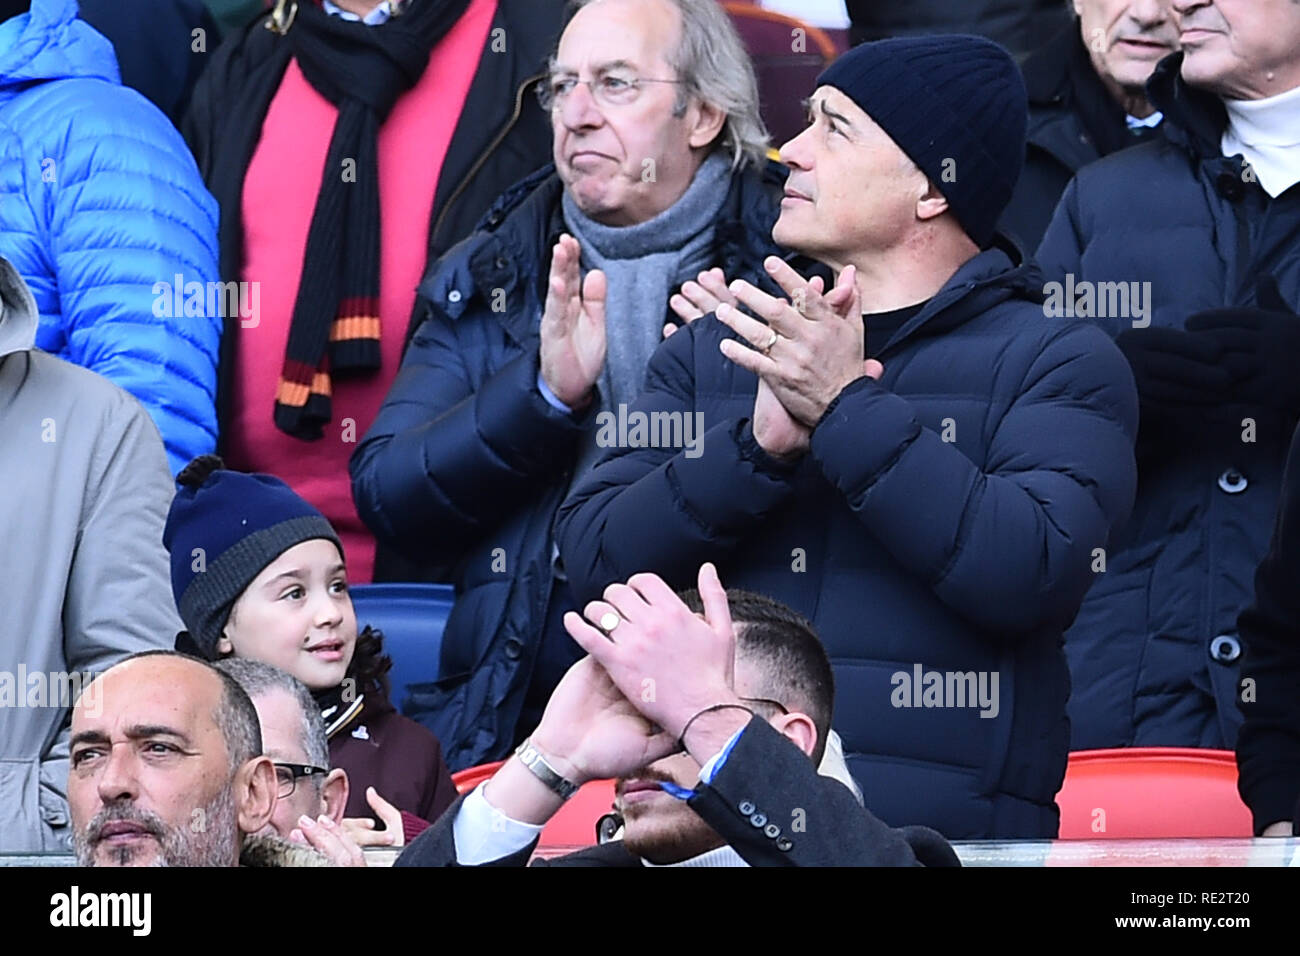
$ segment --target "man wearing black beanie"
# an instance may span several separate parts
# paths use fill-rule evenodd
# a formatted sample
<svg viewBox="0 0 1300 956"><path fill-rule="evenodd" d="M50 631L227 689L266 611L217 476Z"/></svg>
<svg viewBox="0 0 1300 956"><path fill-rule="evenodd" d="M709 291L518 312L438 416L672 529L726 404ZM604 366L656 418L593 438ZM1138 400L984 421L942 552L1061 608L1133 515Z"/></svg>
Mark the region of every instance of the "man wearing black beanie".
<svg viewBox="0 0 1300 956"><path fill-rule="evenodd" d="M780 151L791 171L773 239L830 267L837 277L831 290L773 257L766 264L776 295L739 281L730 290L750 314L725 304L671 336L653 357L638 410L655 422L694 412L703 417L703 448L613 448L564 505L556 533L575 594L590 601L612 582L649 570L682 587L702 561L714 561L725 583L777 597L810 618L826 645L840 690L833 720L869 809L891 825L926 824L952 839L1055 837L1059 823L1054 798L1066 768L1068 675L1060 640L1087 590L1112 526L1125 518L1135 494L1136 391L1128 367L1109 338L1085 322L1045 319L1040 277L996 236L996 223L1015 185L1024 155L1027 95L1007 51L981 37L949 36L880 41L853 49L823 73L809 103L809 127Z"/></svg>

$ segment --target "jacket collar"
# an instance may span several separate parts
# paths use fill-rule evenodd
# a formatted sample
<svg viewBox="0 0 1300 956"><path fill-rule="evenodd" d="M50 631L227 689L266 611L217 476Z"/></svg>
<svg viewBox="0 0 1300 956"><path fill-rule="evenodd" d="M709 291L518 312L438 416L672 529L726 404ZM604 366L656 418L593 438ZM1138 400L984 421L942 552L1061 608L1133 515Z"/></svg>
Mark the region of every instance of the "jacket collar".
<svg viewBox="0 0 1300 956"><path fill-rule="evenodd" d="M1066 28L1060 31L1045 45L1026 59L1021 66L1030 106L1048 106L1065 104L1069 96L1077 49L1083 46L1078 24L1072 21Z"/></svg>
<svg viewBox="0 0 1300 956"><path fill-rule="evenodd" d="M290 842L278 836L253 835L245 838L240 850L239 865L246 867L332 867L334 863L322 854L307 846Z"/></svg>
<svg viewBox="0 0 1300 956"><path fill-rule="evenodd" d="M1028 138L1031 143L1055 154L1073 168L1133 144L1136 140L1127 128L1123 108L1112 96L1097 73L1082 37L1078 21L1073 21L1043 48L1026 60L1022 66L1031 110ZM1067 123L1069 132L1053 133L1054 127ZM1086 134L1086 141L1080 142L1080 134Z"/></svg>
<svg viewBox="0 0 1300 956"><path fill-rule="evenodd" d="M1180 73L1184 55L1180 52L1171 55L1160 61L1148 82L1147 89L1151 101L1165 116L1164 124L1166 138L1187 151L1197 160L1221 157L1221 139L1227 124L1227 113L1220 98L1209 92L1192 87L1184 81Z"/></svg>
<svg viewBox="0 0 1300 956"><path fill-rule="evenodd" d="M882 355L892 351L905 340L922 336L927 337L944 334L983 314L1000 303L1013 299L1021 299L1029 303L1042 303L1044 299L1042 274L1034 262L1026 258L1014 240L999 233L992 245L964 263L918 313L896 331L881 351Z"/></svg>

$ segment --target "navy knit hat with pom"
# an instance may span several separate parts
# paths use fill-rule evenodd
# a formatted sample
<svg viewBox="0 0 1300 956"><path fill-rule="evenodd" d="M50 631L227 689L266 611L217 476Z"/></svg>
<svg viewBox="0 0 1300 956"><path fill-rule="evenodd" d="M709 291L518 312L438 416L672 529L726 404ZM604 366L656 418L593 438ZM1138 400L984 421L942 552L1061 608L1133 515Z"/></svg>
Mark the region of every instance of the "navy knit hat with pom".
<svg viewBox="0 0 1300 956"><path fill-rule="evenodd" d="M862 44L846 52L818 77L817 86L832 86L850 97L911 158L949 202L951 210L970 238L982 247L988 245L1019 178L1024 160L1028 117L1027 94L1019 69L1006 49L985 38L960 34L886 39Z"/></svg>
<svg viewBox="0 0 1300 956"><path fill-rule="evenodd" d="M213 661L218 656L216 648L235 602L259 574L289 548L313 539L329 539L343 552L342 544L327 518L275 476L227 471L220 457L204 454L189 464L177 477L178 488L165 525L163 541L170 553L173 595L189 636L178 638L177 648Z"/></svg>

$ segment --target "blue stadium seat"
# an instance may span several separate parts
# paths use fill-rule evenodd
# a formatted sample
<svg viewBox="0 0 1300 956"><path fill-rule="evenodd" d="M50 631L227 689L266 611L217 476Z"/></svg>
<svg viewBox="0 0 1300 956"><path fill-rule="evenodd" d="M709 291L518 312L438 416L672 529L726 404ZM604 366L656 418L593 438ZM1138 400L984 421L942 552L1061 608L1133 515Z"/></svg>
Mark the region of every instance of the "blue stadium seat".
<svg viewBox="0 0 1300 956"><path fill-rule="evenodd" d="M393 666L389 674L392 702L401 710L406 699L408 685L437 680L443 631L455 599L453 586L444 584L404 583L354 585L350 589L359 629L370 625L384 634L384 651L393 658Z"/></svg>

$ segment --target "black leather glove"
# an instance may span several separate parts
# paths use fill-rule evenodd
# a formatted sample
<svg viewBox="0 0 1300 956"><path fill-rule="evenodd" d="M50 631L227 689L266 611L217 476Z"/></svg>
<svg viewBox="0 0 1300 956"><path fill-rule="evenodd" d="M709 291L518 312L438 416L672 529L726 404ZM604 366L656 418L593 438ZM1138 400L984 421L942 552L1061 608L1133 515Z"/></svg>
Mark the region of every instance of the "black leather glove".
<svg viewBox="0 0 1300 956"><path fill-rule="evenodd" d="M1191 316L1186 323L1188 331L1215 342L1222 351L1222 367L1232 377L1231 400L1238 403L1253 404L1290 412L1300 411L1300 317L1282 298L1276 279L1269 274L1258 281L1255 307L1210 310Z"/></svg>

